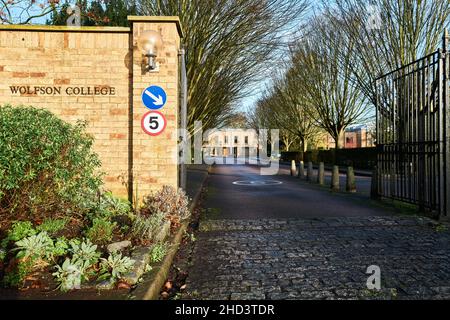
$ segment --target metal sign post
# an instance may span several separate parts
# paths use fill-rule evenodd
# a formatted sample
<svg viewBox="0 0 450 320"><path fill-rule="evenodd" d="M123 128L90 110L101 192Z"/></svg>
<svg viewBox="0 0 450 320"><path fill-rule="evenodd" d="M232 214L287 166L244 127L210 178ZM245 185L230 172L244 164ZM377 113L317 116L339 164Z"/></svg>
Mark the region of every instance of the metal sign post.
<svg viewBox="0 0 450 320"><path fill-rule="evenodd" d="M444 147L443 155L444 177L444 189L445 187L444 196L444 206L441 218L450 219L450 165L447 163L450 159L450 110L448 110L450 106L450 94L449 90L450 80L450 36L448 30L445 30L443 38L443 83L442 94L444 113L443 121L444 121L443 127Z"/></svg>
<svg viewBox="0 0 450 320"><path fill-rule="evenodd" d="M181 133L179 138L182 147L179 156L180 161L179 180L179 187L186 191L186 186L187 174L185 161L186 161L187 134L187 77L186 73L185 50L181 49L179 52L181 75L181 80L180 103L180 123Z"/></svg>

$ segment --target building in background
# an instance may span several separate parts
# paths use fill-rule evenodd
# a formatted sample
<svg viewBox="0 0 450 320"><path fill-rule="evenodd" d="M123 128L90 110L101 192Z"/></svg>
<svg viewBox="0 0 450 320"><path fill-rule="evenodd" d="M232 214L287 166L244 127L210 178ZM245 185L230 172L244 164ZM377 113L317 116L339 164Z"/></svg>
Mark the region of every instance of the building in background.
<svg viewBox="0 0 450 320"><path fill-rule="evenodd" d="M238 129L224 128L226 129L215 130L205 135L203 147L205 155L213 157L227 157L244 158L255 157L257 156L258 142L258 135L256 131L251 129Z"/></svg>
<svg viewBox="0 0 450 320"><path fill-rule="evenodd" d="M361 148L375 147L375 143L374 134L368 127L363 125L348 128L345 132L342 143L344 149ZM324 133L322 137L317 141L316 148L319 149L327 150L335 148L335 142L333 138L328 134Z"/></svg>
<svg viewBox="0 0 450 320"><path fill-rule="evenodd" d="M353 148L362 148L373 147L375 146L374 141L374 136L370 130L365 126L355 126L346 130L345 135L344 148L348 149Z"/></svg>

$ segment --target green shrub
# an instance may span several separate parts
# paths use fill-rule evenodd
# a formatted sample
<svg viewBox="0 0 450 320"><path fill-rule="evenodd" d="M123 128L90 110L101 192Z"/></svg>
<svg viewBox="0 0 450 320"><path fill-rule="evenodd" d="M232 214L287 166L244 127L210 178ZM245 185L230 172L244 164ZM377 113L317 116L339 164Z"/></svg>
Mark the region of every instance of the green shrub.
<svg viewBox="0 0 450 320"><path fill-rule="evenodd" d="M108 212L109 216L126 215L131 211L131 206L129 202L129 201L118 198L114 196L111 193L107 192L103 193L100 199L100 205L102 209L103 210Z"/></svg>
<svg viewBox="0 0 450 320"><path fill-rule="evenodd" d="M107 259L103 258L101 260L101 274L102 272L101 278L106 279L104 278L109 278L115 281L121 278L123 275L132 270L133 265L135 261L125 256L123 258L121 253L111 253Z"/></svg>
<svg viewBox="0 0 450 320"><path fill-rule="evenodd" d="M167 251L167 247L166 244L158 244L153 247L151 252L150 255L150 261L153 263L161 262L164 257L165 256Z"/></svg>
<svg viewBox="0 0 450 320"><path fill-rule="evenodd" d="M72 215L77 214L82 215L91 209L84 205L90 199L95 197L101 184L101 180L98 171L100 164L98 156L92 152L93 138L85 132L85 123L71 125L59 119L50 112L43 109L22 106L14 107L7 105L0 108L0 218L24 220L29 219L43 218L60 214Z"/></svg>
<svg viewBox="0 0 450 320"><path fill-rule="evenodd" d="M60 231L64 229L68 221L68 218L58 219L48 218L44 220L42 224L36 227L36 231L37 230L41 232L44 231L53 236L59 232Z"/></svg>
<svg viewBox="0 0 450 320"><path fill-rule="evenodd" d="M1 247L6 248L10 241L11 242L16 242L21 240L25 238L36 234L37 233L32 224L30 221L15 221L12 225L11 229L9 230L5 239L3 239L1 243Z"/></svg>
<svg viewBox="0 0 450 320"><path fill-rule="evenodd" d="M52 274L55 278L55 279L59 284L58 288L62 291L65 292L76 289L80 289L82 282L87 279L86 272L87 268L89 267L87 262L85 261L66 258L62 266L56 265L56 271Z"/></svg>
<svg viewBox="0 0 450 320"><path fill-rule="evenodd" d="M26 260L19 262L15 269L10 272L6 273L2 281L3 285L7 287L22 287L24 281L27 275L31 273L34 266L34 261L30 259L31 260Z"/></svg>
<svg viewBox="0 0 450 320"><path fill-rule="evenodd" d="M90 240L88 239L81 241L77 239L70 240L70 251L72 254L72 258L73 262L81 261L83 265L87 265L89 267L97 263L101 255L97 250L97 245L92 244Z"/></svg>
<svg viewBox="0 0 450 320"><path fill-rule="evenodd" d="M111 241L113 237L113 233L116 226L116 224L108 220L101 218L95 218L91 227L87 230L86 234L87 238L91 240L93 243L100 244L105 244Z"/></svg>
<svg viewBox="0 0 450 320"><path fill-rule="evenodd" d="M55 265L56 272L52 273L55 279L59 284L58 288L63 291L66 291L74 289L80 289L81 284L86 281L88 281L90 276L96 273L93 266L97 264L101 254L97 250L97 245L92 244L89 240L71 239L67 245L71 247L65 252L69 251L72 255L72 258L67 257L62 265ZM54 247L57 248L58 240Z"/></svg>
<svg viewBox="0 0 450 320"><path fill-rule="evenodd" d="M69 249L69 244L66 238L64 237L59 237L61 238L57 238L52 249L52 253L51 254L55 257L59 257L64 256L68 253Z"/></svg>
<svg viewBox="0 0 450 320"><path fill-rule="evenodd" d="M131 232L132 236L136 239L154 241L155 237L160 230L166 220L166 215L163 213L157 213L150 216L146 216L138 214L133 222Z"/></svg>
<svg viewBox="0 0 450 320"><path fill-rule="evenodd" d="M131 207L130 203L126 200L119 199L108 192L101 194L98 202L94 206L92 211L89 215L91 219L98 218L110 219L116 216L127 215L131 214Z"/></svg>
<svg viewBox="0 0 450 320"><path fill-rule="evenodd" d="M18 251L17 257L21 259L44 260L48 260L52 258L52 251L54 246L53 241L46 232L42 232L38 234L28 237L16 242L15 244Z"/></svg>

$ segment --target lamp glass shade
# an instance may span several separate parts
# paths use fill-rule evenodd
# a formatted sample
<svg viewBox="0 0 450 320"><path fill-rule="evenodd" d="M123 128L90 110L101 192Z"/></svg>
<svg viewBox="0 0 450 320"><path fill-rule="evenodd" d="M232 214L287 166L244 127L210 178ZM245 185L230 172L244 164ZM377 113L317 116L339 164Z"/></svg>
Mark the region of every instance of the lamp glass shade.
<svg viewBox="0 0 450 320"><path fill-rule="evenodd" d="M152 54L157 55L158 51L162 48L163 43L161 35L157 32L152 30L150 30L142 32L138 39L138 48L143 51L144 54Z"/></svg>

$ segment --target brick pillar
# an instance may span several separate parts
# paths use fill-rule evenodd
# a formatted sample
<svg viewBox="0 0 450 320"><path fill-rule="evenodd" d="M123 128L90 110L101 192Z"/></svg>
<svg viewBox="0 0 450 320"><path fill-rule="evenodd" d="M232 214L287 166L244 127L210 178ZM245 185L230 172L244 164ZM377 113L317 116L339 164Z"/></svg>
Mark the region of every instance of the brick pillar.
<svg viewBox="0 0 450 320"><path fill-rule="evenodd" d="M163 185L167 185L178 188L177 141L179 98L179 64L178 55L182 33L181 27L177 17L152 17L130 16L131 35L130 46L133 46L132 55L133 65L130 77L132 96L130 121L132 121L132 151L130 152L133 177L133 199L141 199L152 191L160 189ZM141 129L141 119L149 110L143 104L141 98L143 90L153 84L162 87L167 94L167 102L163 108L158 110L167 118L167 126L164 132L158 136L149 136ZM137 47L137 42L140 34L147 30L154 30L161 34L163 42L163 49L158 54L159 71L145 72L142 67L144 58L141 51Z"/></svg>

